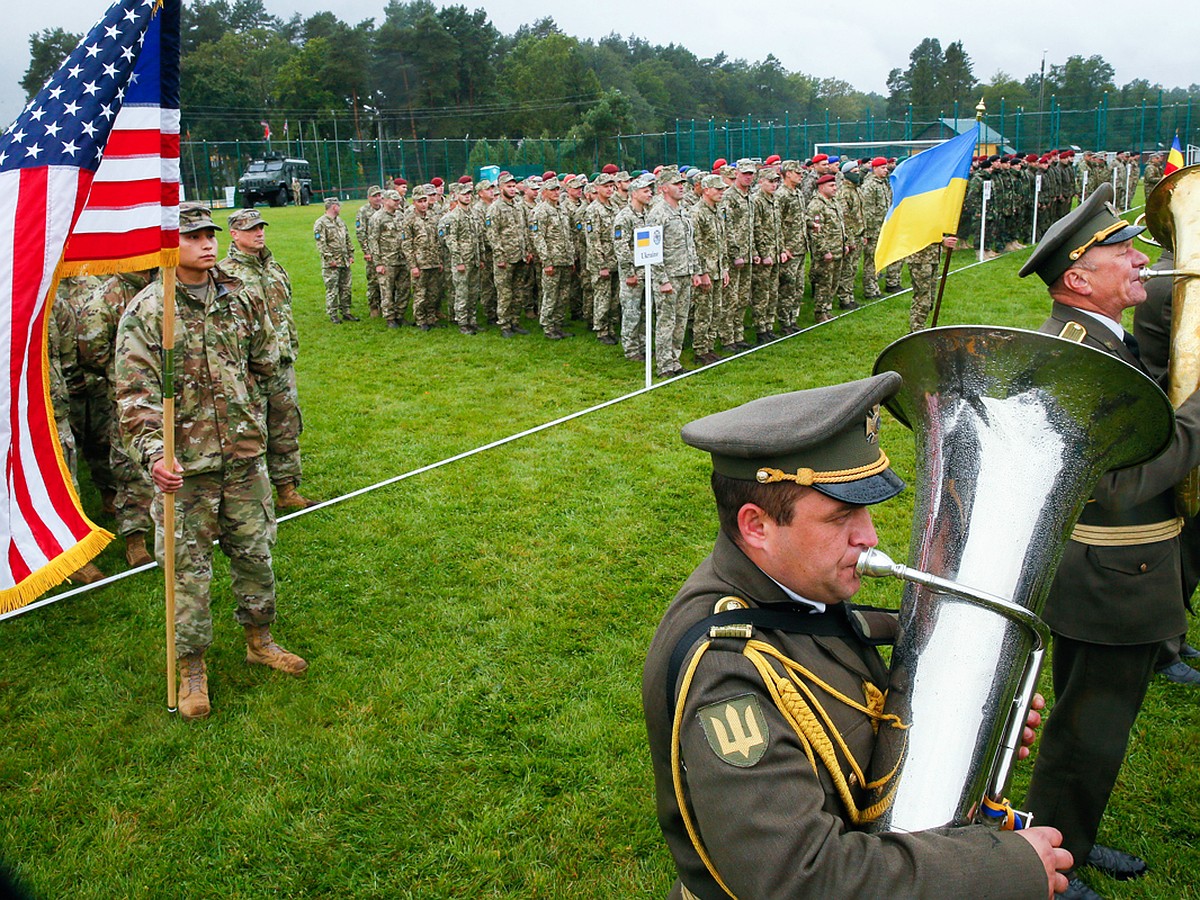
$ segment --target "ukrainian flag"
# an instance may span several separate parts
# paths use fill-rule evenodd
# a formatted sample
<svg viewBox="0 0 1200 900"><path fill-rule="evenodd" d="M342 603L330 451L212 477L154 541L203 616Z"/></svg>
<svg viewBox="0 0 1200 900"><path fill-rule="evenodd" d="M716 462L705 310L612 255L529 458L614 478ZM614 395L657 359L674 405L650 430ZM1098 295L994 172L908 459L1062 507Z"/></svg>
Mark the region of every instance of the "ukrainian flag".
<svg viewBox="0 0 1200 900"><path fill-rule="evenodd" d="M964 199L977 137L977 128L920 153L902 162L890 177L893 193L893 200L881 229L875 253L875 266L877 271L922 249L935 242L940 243L944 235L956 233Z"/></svg>
<svg viewBox="0 0 1200 900"><path fill-rule="evenodd" d="M1168 175L1184 166L1184 161L1178 135L1176 132L1164 169L1164 175Z"/></svg>

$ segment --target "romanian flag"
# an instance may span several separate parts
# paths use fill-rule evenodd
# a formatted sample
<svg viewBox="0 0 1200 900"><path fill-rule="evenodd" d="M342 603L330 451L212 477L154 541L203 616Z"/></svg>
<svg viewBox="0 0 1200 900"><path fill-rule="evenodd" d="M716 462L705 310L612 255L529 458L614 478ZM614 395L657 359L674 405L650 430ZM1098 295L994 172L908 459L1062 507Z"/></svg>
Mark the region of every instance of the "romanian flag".
<svg viewBox="0 0 1200 900"><path fill-rule="evenodd" d="M977 128L920 153L902 162L890 177L894 197L881 229L875 253L875 266L877 271L934 243L940 243L944 235L956 233L964 199L977 137Z"/></svg>
<svg viewBox="0 0 1200 900"><path fill-rule="evenodd" d="M1185 166L1178 134L1176 134L1164 168L1164 176L1169 174Z"/></svg>

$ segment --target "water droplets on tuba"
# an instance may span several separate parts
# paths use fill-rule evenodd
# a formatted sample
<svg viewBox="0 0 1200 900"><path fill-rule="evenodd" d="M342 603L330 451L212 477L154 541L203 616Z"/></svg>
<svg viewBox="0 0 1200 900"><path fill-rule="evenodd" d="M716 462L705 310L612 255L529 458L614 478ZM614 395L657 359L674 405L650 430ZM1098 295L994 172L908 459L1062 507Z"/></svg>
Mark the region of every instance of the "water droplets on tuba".
<svg viewBox="0 0 1200 900"><path fill-rule="evenodd" d="M1071 530L1103 472L1152 460L1170 441L1174 417L1166 397L1150 379L1119 359L1094 349L1037 332L971 325L914 332L883 350L874 370L900 372L905 384L886 407L915 434L916 466L913 529L908 557L914 568L897 566L876 550L864 554L859 569L868 575L896 575L906 580L885 711L899 716L909 728L879 734L869 778L886 780L877 799L890 798L887 808L871 825L873 831L913 831L980 820L984 799L1002 800L1040 666L1047 631L1038 617Z"/></svg>

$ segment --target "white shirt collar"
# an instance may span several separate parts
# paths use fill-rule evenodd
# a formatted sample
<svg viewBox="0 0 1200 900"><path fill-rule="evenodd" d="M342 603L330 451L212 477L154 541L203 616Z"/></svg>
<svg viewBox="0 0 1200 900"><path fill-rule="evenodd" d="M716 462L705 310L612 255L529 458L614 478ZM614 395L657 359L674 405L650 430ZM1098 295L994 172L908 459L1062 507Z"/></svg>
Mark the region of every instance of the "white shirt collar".
<svg viewBox="0 0 1200 900"><path fill-rule="evenodd" d="M810 607L813 612L822 613L826 611L827 605L822 602L808 600L779 582L764 572L790 599L799 604Z"/></svg>
<svg viewBox="0 0 1200 900"><path fill-rule="evenodd" d="M1124 340L1125 332L1122 325L1105 316L1086 310L1080 309L1076 307L1076 311L1102 324L1119 339Z"/></svg>

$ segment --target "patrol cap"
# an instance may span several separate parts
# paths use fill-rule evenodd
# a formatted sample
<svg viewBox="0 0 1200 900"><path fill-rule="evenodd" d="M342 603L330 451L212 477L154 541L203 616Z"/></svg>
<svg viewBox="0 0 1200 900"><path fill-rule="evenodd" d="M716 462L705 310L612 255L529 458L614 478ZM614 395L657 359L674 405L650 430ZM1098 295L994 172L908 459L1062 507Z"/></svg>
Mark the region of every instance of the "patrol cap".
<svg viewBox="0 0 1200 900"><path fill-rule="evenodd" d="M636 190L648 187L652 187L655 183L655 176L649 173L644 173L630 183L630 190Z"/></svg>
<svg viewBox="0 0 1200 900"><path fill-rule="evenodd" d="M737 172L736 168L728 164L725 164L719 168L718 173L722 176L727 176L731 177Z"/></svg>
<svg viewBox="0 0 1200 900"><path fill-rule="evenodd" d="M782 161L780 167L780 171L784 173L789 172L793 172L798 173L802 171L801 163L798 160L791 159Z"/></svg>
<svg viewBox="0 0 1200 900"><path fill-rule="evenodd" d="M628 182L632 180L630 175L626 170L621 170L615 173L614 178L616 182Z"/></svg>
<svg viewBox="0 0 1200 900"><path fill-rule="evenodd" d="M460 181L453 188L455 194L470 193L474 192L474 185L469 181L464 183Z"/></svg>
<svg viewBox="0 0 1200 900"><path fill-rule="evenodd" d="M781 176L780 172L773 168L763 167L765 168L760 169L757 175L759 181L771 181L773 182L781 180Z"/></svg>
<svg viewBox="0 0 1200 900"><path fill-rule="evenodd" d="M1131 239L1144 231L1145 226L1131 224L1119 216L1113 202L1113 188L1106 182L1100 185L1074 210L1051 226L1019 272L1020 278L1036 272L1048 286L1052 284L1093 246L1118 244Z"/></svg>
<svg viewBox="0 0 1200 900"><path fill-rule="evenodd" d="M498 175L496 182L497 185L501 185L512 182L514 181L514 177L509 171L503 171Z"/></svg>
<svg viewBox="0 0 1200 900"><path fill-rule="evenodd" d="M571 188L583 188L587 183L587 179L585 175L581 174L570 176L566 181L566 187Z"/></svg>
<svg viewBox="0 0 1200 900"><path fill-rule="evenodd" d="M720 175L707 175L702 178L701 184L704 189L726 189L727 185Z"/></svg>
<svg viewBox="0 0 1200 900"><path fill-rule="evenodd" d="M383 198L396 201L400 201L402 199L398 190L387 190L382 193Z"/></svg>
<svg viewBox="0 0 1200 900"><path fill-rule="evenodd" d="M326 209L330 208L334 205L340 205L340 198L334 196L324 198L324 205Z"/></svg>
<svg viewBox="0 0 1200 900"><path fill-rule="evenodd" d="M411 193L413 199L427 198L433 192L430 185L424 184L419 184L414 187Z"/></svg>
<svg viewBox="0 0 1200 900"><path fill-rule="evenodd" d="M493 184L491 180L486 178L481 178L475 185L477 191L493 188Z"/></svg>
<svg viewBox="0 0 1200 900"><path fill-rule="evenodd" d="M880 403L894 395L903 381L896 372L884 372L869 378L843 384L765 397L691 422L682 429L683 442L711 454L714 471L730 478L767 484L789 482L809 486L837 500L858 505L877 503L896 496L906 485L890 468L890 461L879 444Z"/></svg>
<svg viewBox="0 0 1200 900"><path fill-rule="evenodd" d="M238 230L242 231L249 230L259 225L268 225L256 208L246 208L234 212L229 217L228 222L230 230Z"/></svg>
<svg viewBox="0 0 1200 900"><path fill-rule="evenodd" d="M544 190L557 190L561 188L561 185L557 177L551 177L540 182L540 188Z"/></svg>
<svg viewBox="0 0 1200 900"><path fill-rule="evenodd" d="M530 175L525 178L523 182L524 186L536 189L540 189L543 187L542 180L538 175Z"/></svg>
<svg viewBox="0 0 1200 900"><path fill-rule="evenodd" d="M706 177L706 173L702 170L693 166L687 172L686 177L690 184L694 185L701 182Z"/></svg>
<svg viewBox="0 0 1200 900"><path fill-rule="evenodd" d="M185 234L205 229L224 230L212 221L212 213L210 208L198 202L185 202L180 204L179 219L179 234Z"/></svg>
<svg viewBox="0 0 1200 900"><path fill-rule="evenodd" d="M656 178L658 186L681 183L686 182L686 177L676 169L672 167L667 167L662 169Z"/></svg>
<svg viewBox="0 0 1200 900"><path fill-rule="evenodd" d="M367 196L370 197L378 195L383 193L383 189L378 185L372 185L368 189Z"/></svg>
<svg viewBox="0 0 1200 900"><path fill-rule="evenodd" d="M744 158L737 161L736 166L737 173L748 173L753 174L757 172L758 167L754 160L748 158Z"/></svg>
<svg viewBox="0 0 1200 900"><path fill-rule="evenodd" d="M615 180L613 173L603 172L596 177L592 183L595 185L613 184Z"/></svg>

